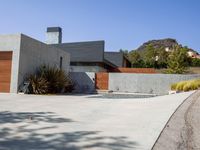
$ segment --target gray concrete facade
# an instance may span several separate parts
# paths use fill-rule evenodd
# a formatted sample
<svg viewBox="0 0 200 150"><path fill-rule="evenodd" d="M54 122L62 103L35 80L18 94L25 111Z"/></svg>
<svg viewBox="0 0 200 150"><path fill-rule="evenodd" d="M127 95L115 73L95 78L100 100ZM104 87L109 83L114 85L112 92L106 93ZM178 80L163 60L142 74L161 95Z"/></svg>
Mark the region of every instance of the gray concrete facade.
<svg viewBox="0 0 200 150"><path fill-rule="evenodd" d="M73 88L75 88L73 92L78 93L93 93L95 90L95 73L93 72L70 72L69 74L75 85L75 87Z"/></svg>
<svg viewBox="0 0 200 150"><path fill-rule="evenodd" d="M103 41L91 41L87 42L79 42L67 43L55 44L51 44L51 45L63 50L69 53L70 53L71 61L72 62L103 62L104 60L104 52L105 42Z"/></svg>
<svg viewBox="0 0 200 150"><path fill-rule="evenodd" d="M60 65L60 59L62 56L62 69L67 72L69 72L70 56L67 52L38 41L22 34L15 34L11 35L1 35L0 38L0 51L12 51L13 53L12 60L11 77L11 81L10 92L13 93L17 93L20 85L22 84L25 78L28 75L34 72L36 68L40 66L45 64L50 66L59 67Z"/></svg>
<svg viewBox="0 0 200 150"><path fill-rule="evenodd" d="M114 64L118 67L127 67L125 66L124 65L124 58L125 60L123 52L105 52L104 54L104 58Z"/></svg>
<svg viewBox="0 0 200 150"><path fill-rule="evenodd" d="M156 94L160 95L167 94L170 89L171 84L175 83L180 81L193 79L198 78L200 78L200 75L194 74L196 75L186 75L166 74L143 74L123 73L109 73L109 90L116 91L125 92L144 93Z"/></svg>
<svg viewBox="0 0 200 150"><path fill-rule="evenodd" d="M70 55L71 64L71 68L70 71L73 72L97 72L104 71L108 70L103 66L105 65L100 66L98 63L109 65L105 62L104 55L105 41L87 41L85 42L77 42L69 43L51 44L51 45L63 50L69 53Z"/></svg>

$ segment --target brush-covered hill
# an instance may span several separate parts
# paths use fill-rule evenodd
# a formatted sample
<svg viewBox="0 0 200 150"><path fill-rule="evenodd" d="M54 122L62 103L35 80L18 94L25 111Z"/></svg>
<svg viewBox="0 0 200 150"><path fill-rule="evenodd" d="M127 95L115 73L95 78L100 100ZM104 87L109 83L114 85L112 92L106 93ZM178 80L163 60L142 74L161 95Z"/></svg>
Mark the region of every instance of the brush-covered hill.
<svg viewBox="0 0 200 150"><path fill-rule="evenodd" d="M180 48L178 49L183 48L188 51L192 51L196 53L195 55L198 55L198 52L194 50L187 47L183 46L174 39L170 38L165 38L167 39L151 40L149 41L144 43L135 50L130 51L127 55L129 59L134 67L147 67L162 68L166 68L167 66L169 53L166 51L172 51L175 49ZM188 64L192 66L197 66L197 65L193 65L193 62L194 60L197 61L197 59L190 60L189 58L188 60ZM198 58L198 66L200 64L200 60ZM194 63L195 64L196 62Z"/></svg>
<svg viewBox="0 0 200 150"><path fill-rule="evenodd" d="M170 38L164 38L166 39L151 40L144 43L136 49L129 52L129 54L132 52L136 51L142 56L140 57L144 57L145 53L147 50L148 45L150 45L154 47L154 48L158 50L163 48L166 49L171 49L175 46L178 45L183 46L179 43L178 43L176 39ZM198 54L198 52L190 48L187 49L191 51L192 51Z"/></svg>
<svg viewBox="0 0 200 150"><path fill-rule="evenodd" d="M139 51L143 51L147 49L145 48L149 45L152 45L154 48L158 49L162 47L163 47L167 48L165 47L171 48L176 45L178 45L178 42L174 39L168 38L166 39L155 40L151 40L147 42L146 42L143 44L137 49L135 50Z"/></svg>

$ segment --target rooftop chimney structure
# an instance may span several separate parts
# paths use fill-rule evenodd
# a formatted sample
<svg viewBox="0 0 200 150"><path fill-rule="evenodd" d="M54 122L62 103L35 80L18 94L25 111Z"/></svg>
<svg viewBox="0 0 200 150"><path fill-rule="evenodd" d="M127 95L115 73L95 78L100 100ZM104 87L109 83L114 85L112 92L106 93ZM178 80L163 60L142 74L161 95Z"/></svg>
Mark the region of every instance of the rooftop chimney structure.
<svg viewBox="0 0 200 150"><path fill-rule="evenodd" d="M47 28L46 37L46 43L49 44L58 44L62 43L62 28L58 27L49 27Z"/></svg>

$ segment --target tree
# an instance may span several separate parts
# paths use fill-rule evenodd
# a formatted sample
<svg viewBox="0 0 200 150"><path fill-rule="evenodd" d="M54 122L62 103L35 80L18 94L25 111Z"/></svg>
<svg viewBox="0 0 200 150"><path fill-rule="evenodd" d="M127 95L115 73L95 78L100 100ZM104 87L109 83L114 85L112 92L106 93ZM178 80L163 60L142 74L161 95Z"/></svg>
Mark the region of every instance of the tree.
<svg viewBox="0 0 200 150"><path fill-rule="evenodd" d="M165 68L167 67L167 63L168 53L166 52L164 47L156 48L151 44L150 44L146 46L144 54L140 53L137 51L131 51L128 56L132 63L133 68L134 67L149 68Z"/></svg>
<svg viewBox="0 0 200 150"><path fill-rule="evenodd" d="M119 52L121 52L126 56L128 56L128 52L129 54L128 50L126 50L120 49Z"/></svg>
<svg viewBox="0 0 200 150"><path fill-rule="evenodd" d="M154 48L152 44L150 44L146 46L145 57L144 55L144 60L146 67L151 68L149 67L157 68L158 53L156 49Z"/></svg>
<svg viewBox="0 0 200 150"><path fill-rule="evenodd" d="M200 59L196 58L191 58L190 65L190 66L195 67L200 67Z"/></svg>
<svg viewBox="0 0 200 150"><path fill-rule="evenodd" d="M157 63L157 67L160 68L167 68L168 53L165 49L166 48L162 47L158 49L160 50L157 51L158 58Z"/></svg>
<svg viewBox="0 0 200 150"><path fill-rule="evenodd" d="M186 72L188 64L188 59L187 48L186 48L179 46L175 46L174 49L171 54L169 54L168 64L167 69L168 67L167 71L168 73L181 74Z"/></svg>
<svg viewBox="0 0 200 150"><path fill-rule="evenodd" d="M128 56L129 56L129 60L131 61L132 67L141 68L145 67L144 66L144 62L140 54L136 51L131 51L133 52L130 52Z"/></svg>

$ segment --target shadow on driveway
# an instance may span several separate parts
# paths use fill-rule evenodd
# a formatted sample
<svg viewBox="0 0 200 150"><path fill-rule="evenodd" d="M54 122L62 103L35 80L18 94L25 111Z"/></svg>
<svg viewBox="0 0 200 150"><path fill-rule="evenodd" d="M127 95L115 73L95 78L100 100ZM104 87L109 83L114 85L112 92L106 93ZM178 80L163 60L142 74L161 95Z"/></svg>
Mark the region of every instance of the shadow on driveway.
<svg viewBox="0 0 200 150"><path fill-rule="evenodd" d="M118 150L129 149L133 150L139 145L135 142L129 141L127 137L121 136L116 137L114 136L101 136L99 131L77 131L71 132L67 132L67 126L66 128L66 132L55 132L59 125L64 123L66 124L76 122L71 119L59 117L59 116L52 112L15 112L5 111L0 113L0 149L7 150L65 150L100 149ZM41 122L46 124L49 126L42 127L40 126ZM46 132L40 132L44 130Z"/></svg>

